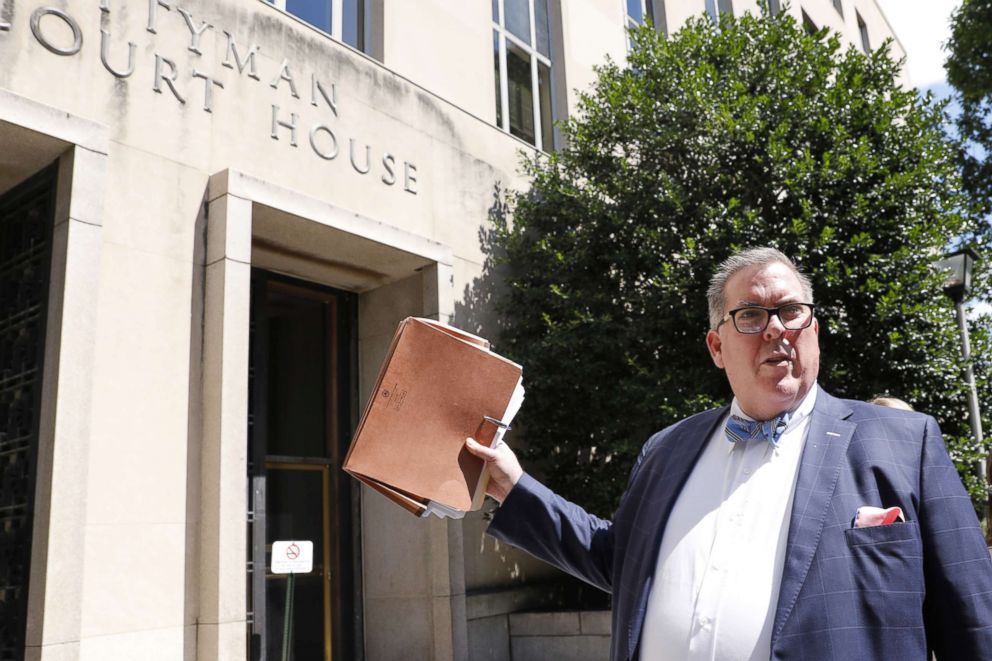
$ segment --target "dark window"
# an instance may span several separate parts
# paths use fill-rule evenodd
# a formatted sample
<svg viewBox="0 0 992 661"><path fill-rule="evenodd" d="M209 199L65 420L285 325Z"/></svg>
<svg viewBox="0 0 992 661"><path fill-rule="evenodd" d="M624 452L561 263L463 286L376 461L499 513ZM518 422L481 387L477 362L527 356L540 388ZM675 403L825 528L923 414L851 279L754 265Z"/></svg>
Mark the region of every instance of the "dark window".
<svg viewBox="0 0 992 661"><path fill-rule="evenodd" d="M367 20L368 0L268 0L268 1L339 40L363 52L367 52L369 24ZM335 22L335 17L339 17Z"/></svg>
<svg viewBox="0 0 992 661"><path fill-rule="evenodd" d="M492 4L494 40L494 67L496 91L496 119L498 127L546 151L550 151L554 145L553 121L555 117L554 106L554 70L549 0L494 0Z"/></svg>
<svg viewBox="0 0 992 661"><path fill-rule="evenodd" d="M713 22L718 25L719 23L719 17L721 13L733 15L733 8L731 0L705 0L705 6L706 10Z"/></svg>
<svg viewBox="0 0 992 661"><path fill-rule="evenodd" d="M51 232L53 224L56 171L53 166L0 196L0 659L23 659L24 655L39 424L51 246Z"/></svg>
<svg viewBox="0 0 992 661"><path fill-rule="evenodd" d="M870 53L871 48L868 31L866 24L860 14L856 10L856 15L862 48L865 53Z"/></svg>
<svg viewBox="0 0 992 661"><path fill-rule="evenodd" d="M626 26L628 30L633 29L651 21L662 34L667 34L666 28L664 6L664 0L656 0L660 11L655 12L655 0L626 0ZM628 51L634 46L628 36Z"/></svg>
<svg viewBox="0 0 992 661"><path fill-rule="evenodd" d="M838 13L843 17L844 14L843 9L843 5L842 0L833 0L833 4Z"/></svg>
<svg viewBox="0 0 992 661"><path fill-rule="evenodd" d="M804 10L802 12L802 17L803 27L806 33L811 36L815 35L818 31L818 27L812 20Z"/></svg>

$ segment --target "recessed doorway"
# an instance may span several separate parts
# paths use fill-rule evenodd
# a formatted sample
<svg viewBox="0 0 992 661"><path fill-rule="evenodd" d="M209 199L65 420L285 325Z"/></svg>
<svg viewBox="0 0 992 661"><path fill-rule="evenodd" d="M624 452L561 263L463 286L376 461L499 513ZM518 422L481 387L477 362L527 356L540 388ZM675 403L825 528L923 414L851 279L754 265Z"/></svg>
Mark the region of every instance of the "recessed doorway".
<svg viewBox="0 0 992 661"><path fill-rule="evenodd" d="M286 659L337 661L355 659L360 640L359 582L356 573L358 548L354 486L340 469L351 438L354 386L356 295L257 270L252 275L249 378L248 473L249 480L248 605L249 654L251 661L282 661ZM272 573L272 544L277 541L310 541L313 545L313 571L295 575L290 586L289 575Z"/></svg>

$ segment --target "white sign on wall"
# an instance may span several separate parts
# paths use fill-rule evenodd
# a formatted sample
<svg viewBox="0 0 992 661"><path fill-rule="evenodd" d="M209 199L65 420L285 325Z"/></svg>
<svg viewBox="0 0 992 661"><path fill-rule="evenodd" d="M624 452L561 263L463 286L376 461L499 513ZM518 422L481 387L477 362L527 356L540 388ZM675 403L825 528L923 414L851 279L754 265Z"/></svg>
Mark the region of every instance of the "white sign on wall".
<svg viewBox="0 0 992 661"><path fill-rule="evenodd" d="M271 573L276 574L299 574L311 572L313 564L313 541L275 541L272 546L271 565Z"/></svg>

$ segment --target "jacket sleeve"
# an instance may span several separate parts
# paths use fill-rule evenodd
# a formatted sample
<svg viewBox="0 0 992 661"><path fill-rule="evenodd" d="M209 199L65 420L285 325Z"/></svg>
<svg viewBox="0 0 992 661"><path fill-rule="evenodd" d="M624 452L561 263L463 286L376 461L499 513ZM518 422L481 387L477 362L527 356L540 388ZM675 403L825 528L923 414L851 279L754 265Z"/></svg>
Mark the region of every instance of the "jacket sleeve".
<svg viewBox="0 0 992 661"><path fill-rule="evenodd" d="M992 562L970 499L945 448L939 429L933 418L927 418L921 461L919 519L923 544L926 593L924 613L928 642L939 661L949 661L957 659L992 659Z"/></svg>
<svg viewBox="0 0 992 661"><path fill-rule="evenodd" d="M490 535L504 542L527 551L536 557L605 591L610 592L612 584L613 542L612 522L590 514L577 505L557 495L529 475L525 473L497 510L488 531Z"/></svg>
<svg viewBox="0 0 992 661"><path fill-rule="evenodd" d="M525 473L496 512L488 533L498 539L528 552L540 559L607 592L612 592L615 539L613 522L594 516L575 504L559 496L530 476ZM630 493L645 458L665 436L667 429L650 438L644 445L631 472L627 489L621 498L620 509Z"/></svg>

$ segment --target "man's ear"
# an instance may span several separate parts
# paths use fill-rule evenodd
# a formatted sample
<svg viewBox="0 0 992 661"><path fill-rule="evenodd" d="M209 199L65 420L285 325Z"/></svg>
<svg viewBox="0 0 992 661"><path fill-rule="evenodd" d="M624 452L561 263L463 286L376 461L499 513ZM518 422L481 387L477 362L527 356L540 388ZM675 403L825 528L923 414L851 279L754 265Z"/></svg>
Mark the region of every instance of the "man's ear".
<svg viewBox="0 0 992 661"><path fill-rule="evenodd" d="M722 341L717 331L709 330L706 336L706 344L714 363L718 368L723 369L725 367L722 356Z"/></svg>

